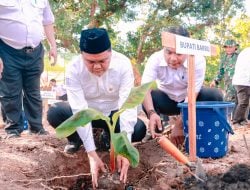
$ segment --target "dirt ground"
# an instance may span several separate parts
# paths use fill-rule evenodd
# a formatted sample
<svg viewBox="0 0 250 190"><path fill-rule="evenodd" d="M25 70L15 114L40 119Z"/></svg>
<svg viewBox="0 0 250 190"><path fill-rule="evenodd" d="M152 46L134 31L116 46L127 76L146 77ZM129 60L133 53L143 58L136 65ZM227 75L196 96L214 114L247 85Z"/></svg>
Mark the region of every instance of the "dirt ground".
<svg viewBox="0 0 250 190"><path fill-rule="evenodd" d="M188 189L197 190L195 189L213 190L217 189L234 190L250 189L250 126L243 128L238 128L234 129L235 134L229 136L229 151L225 157L218 159L202 159L202 165L207 175L207 180L204 182L197 181L190 173L186 167L178 163L170 155L163 151L155 140L151 140L134 145L138 148L140 155L140 165L136 168L130 168L128 176L128 180L127 184L120 184L116 174L112 176L108 173L101 175L99 182L99 189L125 189L130 190L134 189L143 190L181 190ZM18 190L63 189L77 190L84 189L91 189L91 178L86 154L83 149L73 155L68 155L63 152L66 140L60 140L56 138L54 130L47 125L45 128L51 133L45 136L31 135L26 131L22 134L20 138L12 139L4 139L5 134L3 128L0 128L0 189L9 190ZM98 153L107 164L109 163L109 156L107 152L100 152ZM244 133L245 139L243 138Z"/></svg>

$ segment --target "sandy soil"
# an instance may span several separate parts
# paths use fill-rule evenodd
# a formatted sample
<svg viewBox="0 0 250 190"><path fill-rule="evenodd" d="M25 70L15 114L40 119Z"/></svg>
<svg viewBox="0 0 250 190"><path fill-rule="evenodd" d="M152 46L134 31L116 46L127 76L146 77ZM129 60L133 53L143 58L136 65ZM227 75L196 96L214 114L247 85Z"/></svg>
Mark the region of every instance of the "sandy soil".
<svg viewBox="0 0 250 190"><path fill-rule="evenodd" d="M151 140L134 145L138 148L140 154L140 165L136 168L131 168L129 171L127 184L120 184L116 174L112 176L108 173L101 175L99 182L99 189L131 189L146 190L199 189L206 189L210 190L219 189L250 189L250 150L246 147L250 148L250 126L235 129L235 134L230 136L229 141L230 150L228 151L227 155L219 159L202 159L202 165L207 175L207 180L203 183L195 179L190 173L186 167L178 163L170 155L163 151L155 140ZM91 189L91 178L86 154L83 149L73 155L68 155L63 152L66 140L60 140L55 137L55 131L47 125L46 129L51 133L45 136L30 135L26 130L20 138L10 139L4 139L5 133L3 128L0 128L0 189L11 190L17 189L22 190L32 189L36 190L43 189L70 189L74 190L87 189ZM99 152L99 154L106 163L109 164L109 156L107 152ZM243 137L244 134L246 141Z"/></svg>

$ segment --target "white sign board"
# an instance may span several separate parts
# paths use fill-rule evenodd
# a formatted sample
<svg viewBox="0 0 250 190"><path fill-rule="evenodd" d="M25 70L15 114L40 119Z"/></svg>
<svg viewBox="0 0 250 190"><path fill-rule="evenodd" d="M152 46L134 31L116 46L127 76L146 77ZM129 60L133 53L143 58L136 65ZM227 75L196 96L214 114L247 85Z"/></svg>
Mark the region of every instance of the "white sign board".
<svg viewBox="0 0 250 190"><path fill-rule="evenodd" d="M42 99L56 99L56 92L52 91L40 91L40 92Z"/></svg>
<svg viewBox="0 0 250 190"><path fill-rule="evenodd" d="M195 55L211 56L211 45L209 42L193 39L190 38L177 35L176 36L176 53L180 54Z"/></svg>

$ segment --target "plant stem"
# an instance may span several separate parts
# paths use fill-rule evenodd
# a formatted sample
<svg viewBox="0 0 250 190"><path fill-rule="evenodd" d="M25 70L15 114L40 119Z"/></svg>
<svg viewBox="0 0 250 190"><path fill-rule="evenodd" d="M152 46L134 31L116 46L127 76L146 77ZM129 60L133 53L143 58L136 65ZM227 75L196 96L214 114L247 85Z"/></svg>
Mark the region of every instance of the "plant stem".
<svg viewBox="0 0 250 190"><path fill-rule="evenodd" d="M111 173L114 173L115 169L115 153L113 144L111 143L110 158L110 167Z"/></svg>

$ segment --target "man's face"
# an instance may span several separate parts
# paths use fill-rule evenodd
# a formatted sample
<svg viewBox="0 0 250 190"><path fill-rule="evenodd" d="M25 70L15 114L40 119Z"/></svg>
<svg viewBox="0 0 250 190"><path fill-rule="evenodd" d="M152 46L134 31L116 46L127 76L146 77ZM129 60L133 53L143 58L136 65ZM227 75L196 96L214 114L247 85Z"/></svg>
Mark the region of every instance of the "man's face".
<svg viewBox="0 0 250 190"><path fill-rule="evenodd" d="M56 86L56 82L52 81L50 81L49 86L51 87L55 87Z"/></svg>
<svg viewBox="0 0 250 190"><path fill-rule="evenodd" d="M187 57L187 55L183 54L176 54L176 49L174 48L164 48L164 56L166 63L167 61L168 66L172 68L172 69L176 69L180 67L183 64Z"/></svg>
<svg viewBox="0 0 250 190"><path fill-rule="evenodd" d="M224 49L225 47L225 51L227 55L232 55L237 49L237 47L235 46L225 46Z"/></svg>
<svg viewBox="0 0 250 190"><path fill-rule="evenodd" d="M101 76L106 72L109 67L111 56L111 50L108 50L101 53L95 54L91 54L83 52L82 51L82 56L84 63L86 66L88 70L88 71L97 76Z"/></svg>

